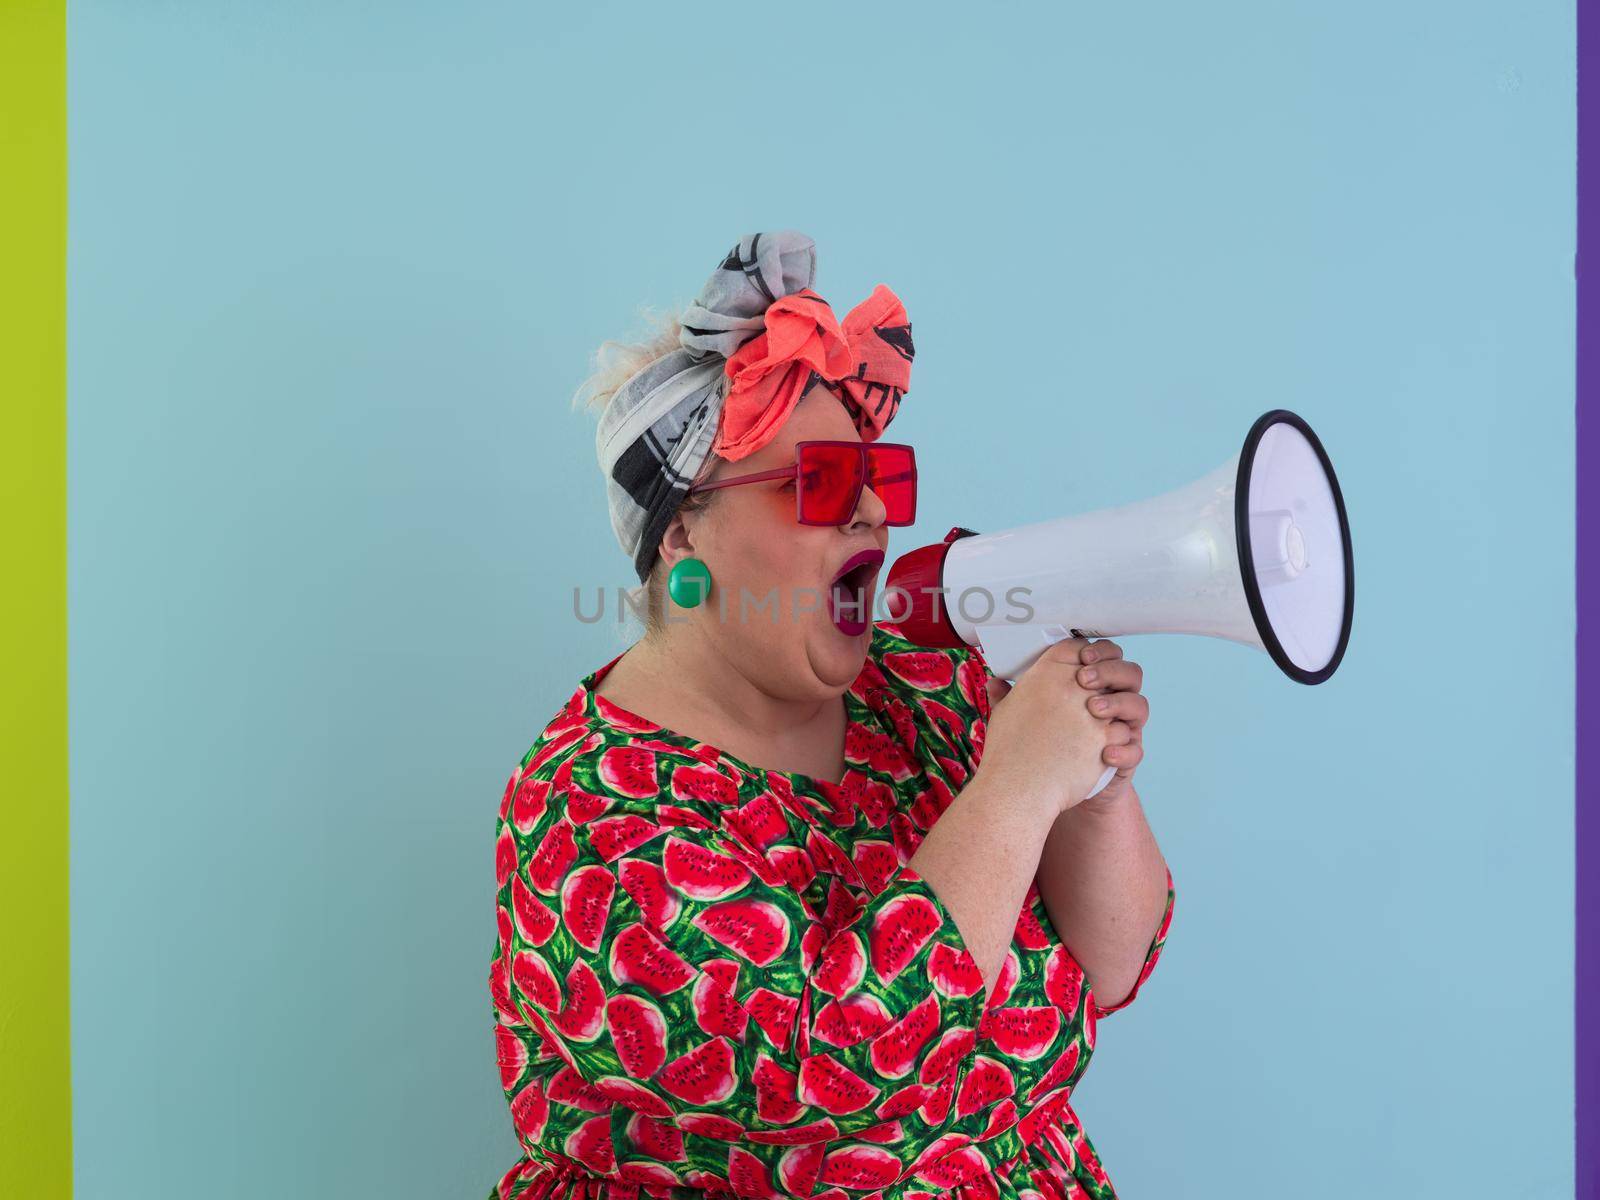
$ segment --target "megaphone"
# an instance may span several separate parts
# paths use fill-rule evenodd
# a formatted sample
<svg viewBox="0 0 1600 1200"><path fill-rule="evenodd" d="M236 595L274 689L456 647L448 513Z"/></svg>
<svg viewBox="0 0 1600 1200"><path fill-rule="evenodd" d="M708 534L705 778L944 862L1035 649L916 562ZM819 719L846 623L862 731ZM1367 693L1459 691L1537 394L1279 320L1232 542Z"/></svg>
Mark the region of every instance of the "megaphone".
<svg viewBox="0 0 1600 1200"><path fill-rule="evenodd" d="M1335 672L1348 645L1353 613L1353 558L1345 504L1329 456L1307 422L1289 410L1274 409L1252 423L1239 454L1187 486L1139 502L983 534L957 525L942 542L912 550L897 558L885 579L884 606L909 641L932 647L977 646L994 674L1012 681L1058 640L1150 633L1188 633L1228 639L1266 652L1289 679L1319 685ZM1114 769L1104 773L1095 793L1108 781Z"/></svg>

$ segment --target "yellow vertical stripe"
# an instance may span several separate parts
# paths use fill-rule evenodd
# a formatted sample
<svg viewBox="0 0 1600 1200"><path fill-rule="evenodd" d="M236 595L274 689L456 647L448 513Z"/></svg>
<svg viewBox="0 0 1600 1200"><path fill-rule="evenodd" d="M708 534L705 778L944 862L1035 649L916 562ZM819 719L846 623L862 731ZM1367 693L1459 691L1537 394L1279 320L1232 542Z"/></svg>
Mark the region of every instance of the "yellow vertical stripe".
<svg viewBox="0 0 1600 1200"><path fill-rule="evenodd" d="M69 1019L65 384L66 150L65 0L0 0L0 556L0 703L3 713L0 771L0 1194L39 1200L72 1195Z"/></svg>

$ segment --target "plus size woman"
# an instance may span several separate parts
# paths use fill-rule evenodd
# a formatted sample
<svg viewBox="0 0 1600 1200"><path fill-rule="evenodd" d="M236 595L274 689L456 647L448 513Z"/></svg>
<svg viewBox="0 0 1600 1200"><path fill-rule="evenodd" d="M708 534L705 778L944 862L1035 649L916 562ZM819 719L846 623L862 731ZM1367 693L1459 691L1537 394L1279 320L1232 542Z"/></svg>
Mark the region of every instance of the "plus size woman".
<svg viewBox="0 0 1600 1200"><path fill-rule="evenodd" d="M489 1193L500 1200L819 1198L823 1200L1109 1200L1116 1193L1070 1102L1104 1016L1130 1003L1159 958L1173 913L1172 877L1131 786L1148 712L1140 669L1111 641L1056 643L1008 689L973 650L918 647L889 619L870 620L891 528L915 517L915 453L883 436L910 382L912 329L898 297L882 284L840 321L812 287L817 256L810 238L785 230L742 237L665 340L645 346L595 393L602 409L597 444L614 529L639 578L645 637L582 679L512 772L500 804L495 851L498 931L489 974L500 1077L523 1154ZM1116 776L1086 800L1108 765Z"/></svg>

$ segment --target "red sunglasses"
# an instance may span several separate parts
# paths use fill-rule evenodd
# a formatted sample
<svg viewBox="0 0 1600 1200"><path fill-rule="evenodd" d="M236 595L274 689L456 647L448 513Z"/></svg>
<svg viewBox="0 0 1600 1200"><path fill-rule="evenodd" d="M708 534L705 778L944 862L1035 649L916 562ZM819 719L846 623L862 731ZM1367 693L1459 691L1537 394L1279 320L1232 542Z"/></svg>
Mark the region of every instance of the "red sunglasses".
<svg viewBox="0 0 1600 1200"><path fill-rule="evenodd" d="M915 516L917 475L912 445L898 443L814 440L795 443L796 463L792 466L693 485L686 494L749 483L786 478L796 478L797 520L804 525L837 526L851 522L864 486L870 485L886 508L885 525L896 526L912 525Z"/></svg>

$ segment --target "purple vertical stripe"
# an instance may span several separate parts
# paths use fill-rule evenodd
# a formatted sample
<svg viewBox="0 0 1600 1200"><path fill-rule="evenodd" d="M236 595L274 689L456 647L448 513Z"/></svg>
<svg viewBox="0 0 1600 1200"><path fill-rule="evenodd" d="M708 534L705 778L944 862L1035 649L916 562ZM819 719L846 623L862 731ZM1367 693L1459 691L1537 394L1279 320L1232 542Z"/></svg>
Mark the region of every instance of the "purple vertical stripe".
<svg viewBox="0 0 1600 1200"><path fill-rule="evenodd" d="M1600 1005L1600 816L1594 809L1596 743L1600 738L1600 723L1596 719L1597 691L1591 681L1600 666L1594 613L1600 612L1600 535L1600 489L1592 472L1600 469L1596 430L1600 409L1595 392L1600 353L1592 328L1600 294L1600 246L1589 255L1596 268L1586 277L1580 269L1587 241L1593 241L1600 216L1600 87L1600 21L1591 5L1581 2L1576 5L1577 55L1577 253L1574 266L1576 281L1576 530L1575 947L1575 1171L1577 1200L1600 1200Z"/></svg>

